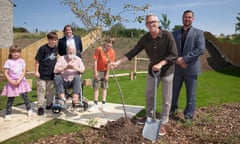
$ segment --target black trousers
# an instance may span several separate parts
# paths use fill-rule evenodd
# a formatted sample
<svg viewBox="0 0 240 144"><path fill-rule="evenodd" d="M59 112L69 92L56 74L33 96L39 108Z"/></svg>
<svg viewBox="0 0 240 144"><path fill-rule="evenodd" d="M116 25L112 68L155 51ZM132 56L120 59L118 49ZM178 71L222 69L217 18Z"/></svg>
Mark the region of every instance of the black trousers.
<svg viewBox="0 0 240 144"><path fill-rule="evenodd" d="M6 115L12 114L12 107L15 97L8 97L6 108ZM31 104L28 97L27 93L22 93L21 96L24 101L27 111L28 110L32 109L31 108Z"/></svg>

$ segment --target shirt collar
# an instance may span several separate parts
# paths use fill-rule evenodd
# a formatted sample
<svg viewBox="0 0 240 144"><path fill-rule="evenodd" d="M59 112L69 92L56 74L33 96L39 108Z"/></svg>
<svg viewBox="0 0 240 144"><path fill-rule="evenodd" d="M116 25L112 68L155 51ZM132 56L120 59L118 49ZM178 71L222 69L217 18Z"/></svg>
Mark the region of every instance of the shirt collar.
<svg viewBox="0 0 240 144"><path fill-rule="evenodd" d="M192 26L188 28L186 29L188 30L184 30L182 26L181 31L181 32L188 31L192 28Z"/></svg>
<svg viewBox="0 0 240 144"><path fill-rule="evenodd" d="M156 38L157 39L162 37L162 33L163 29L162 31L161 27L159 27L160 30ZM152 39L154 39L151 35L150 31L149 33L149 37Z"/></svg>
<svg viewBox="0 0 240 144"><path fill-rule="evenodd" d="M73 39L73 34L71 37L68 37L66 36L67 41L68 40Z"/></svg>

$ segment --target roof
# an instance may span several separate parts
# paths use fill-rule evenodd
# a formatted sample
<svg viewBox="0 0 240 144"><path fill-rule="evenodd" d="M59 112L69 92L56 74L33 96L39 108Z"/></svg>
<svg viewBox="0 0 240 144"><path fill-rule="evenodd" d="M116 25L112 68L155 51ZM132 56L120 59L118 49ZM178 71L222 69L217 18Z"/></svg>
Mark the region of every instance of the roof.
<svg viewBox="0 0 240 144"><path fill-rule="evenodd" d="M15 7L16 7L16 4L11 0L7 0Z"/></svg>

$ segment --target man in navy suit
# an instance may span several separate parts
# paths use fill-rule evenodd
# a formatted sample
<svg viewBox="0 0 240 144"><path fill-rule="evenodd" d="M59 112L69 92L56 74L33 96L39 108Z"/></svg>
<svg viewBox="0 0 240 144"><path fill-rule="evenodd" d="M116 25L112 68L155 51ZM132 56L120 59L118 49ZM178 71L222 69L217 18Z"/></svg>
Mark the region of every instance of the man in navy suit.
<svg viewBox="0 0 240 144"><path fill-rule="evenodd" d="M62 55L66 55L66 50L68 45L74 45L77 51L77 57L78 55L81 59L82 46L82 42L80 37L73 35L72 26L70 25L66 25L64 28L63 33L64 31L65 36L59 40L58 45L58 51L59 55L64 56Z"/></svg>
<svg viewBox="0 0 240 144"><path fill-rule="evenodd" d="M203 31L193 27L192 23L194 20L194 15L193 11L189 10L185 10L182 17L183 26L181 29L174 32L173 33L174 38L177 46L178 54L179 56L176 61L174 77L173 84L173 91L172 104L170 114L174 115L175 114L177 113L178 103L178 99L179 95L183 82L185 83L186 89L186 96L187 94L186 102L186 106L184 110L184 116L186 121L191 121L193 118L195 110L196 102L196 96L197 78L201 71L200 65L200 61L199 57L203 54L205 47L205 42L204 33Z"/></svg>

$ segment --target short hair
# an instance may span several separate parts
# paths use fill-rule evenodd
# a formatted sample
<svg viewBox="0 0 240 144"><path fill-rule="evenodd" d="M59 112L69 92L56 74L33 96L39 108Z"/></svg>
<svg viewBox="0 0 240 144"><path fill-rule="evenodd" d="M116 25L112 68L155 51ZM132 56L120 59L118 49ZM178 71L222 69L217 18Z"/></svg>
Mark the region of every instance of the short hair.
<svg viewBox="0 0 240 144"><path fill-rule="evenodd" d="M183 16L187 13L192 13L193 17L194 16L194 12L191 10L185 10L183 14Z"/></svg>
<svg viewBox="0 0 240 144"><path fill-rule="evenodd" d="M52 39L57 40L58 38L57 34L55 33L57 32L49 32L47 35L47 39Z"/></svg>
<svg viewBox="0 0 240 144"><path fill-rule="evenodd" d="M65 32L66 28L70 27L71 29L72 30L73 30L72 26L68 24L64 26L63 32Z"/></svg>
<svg viewBox="0 0 240 144"><path fill-rule="evenodd" d="M77 50L74 44L69 44L69 46L68 44L66 49L67 51L67 56L68 54L69 49L73 49L74 51L75 56L77 52Z"/></svg>
<svg viewBox="0 0 240 144"><path fill-rule="evenodd" d="M146 14L145 21L151 16L152 16L156 17L156 21L159 21L159 18L155 15L151 13L147 15Z"/></svg>
<svg viewBox="0 0 240 144"><path fill-rule="evenodd" d="M73 44L69 44L68 46L67 44L67 49L72 48L76 49L75 45Z"/></svg>

